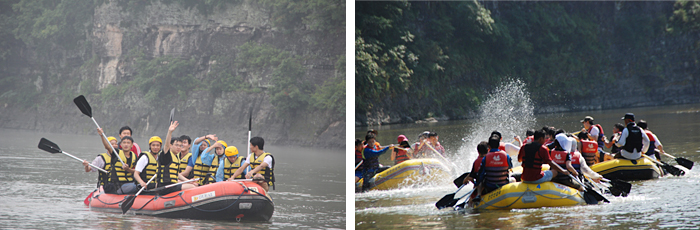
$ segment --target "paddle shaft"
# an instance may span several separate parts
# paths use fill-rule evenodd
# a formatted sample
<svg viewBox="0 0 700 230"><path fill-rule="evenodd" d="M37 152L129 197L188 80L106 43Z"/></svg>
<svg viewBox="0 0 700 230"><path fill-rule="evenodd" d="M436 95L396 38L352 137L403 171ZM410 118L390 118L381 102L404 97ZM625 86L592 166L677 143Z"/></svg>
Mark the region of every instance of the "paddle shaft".
<svg viewBox="0 0 700 230"><path fill-rule="evenodd" d="M570 174L567 175L574 181L580 185L584 190L584 191L588 190L585 188L585 186L582 182L572 175Z"/></svg>
<svg viewBox="0 0 700 230"><path fill-rule="evenodd" d="M64 151L60 151L64 154L78 161L82 162L85 160L76 157ZM109 172L94 165L90 163L88 163L88 165L104 173L109 173Z"/></svg>
<svg viewBox="0 0 700 230"><path fill-rule="evenodd" d="M357 170L357 169L363 162L363 160L362 160L356 165L355 170Z"/></svg>
<svg viewBox="0 0 700 230"><path fill-rule="evenodd" d="M449 170L451 171L455 170L457 168L455 164L452 162L451 162L448 160L443 156L429 144L426 144L426 146L428 146L433 152L434 153L443 159L444 161L449 162L454 166Z"/></svg>
<svg viewBox="0 0 700 230"><path fill-rule="evenodd" d="M117 152L111 144L108 144L113 151L113 152L117 157L117 159L123 164L121 165L126 165L123 161L119 156L119 152ZM101 128L94 118L95 117L91 117L92 120L97 127L97 128L101 129ZM102 133L102 137L109 142L109 141L103 131Z"/></svg>
<svg viewBox="0 0 700 230"><path fill-rule="evenodd" d="M154 191L161 190L165 188L168 188L176 186L181 184L197 181L201 179L202 178L194 178L196 179L192 179L185 181L179 182L175 184L168 185L160 188L157 188L149 191Z"/></svg>

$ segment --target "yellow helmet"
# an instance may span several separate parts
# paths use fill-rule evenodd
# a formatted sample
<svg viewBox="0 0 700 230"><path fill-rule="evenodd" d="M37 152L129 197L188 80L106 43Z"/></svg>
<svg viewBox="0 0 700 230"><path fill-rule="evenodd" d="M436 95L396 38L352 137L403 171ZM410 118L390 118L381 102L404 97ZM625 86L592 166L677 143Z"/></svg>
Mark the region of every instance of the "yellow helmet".
<svg viewBox="0 0 700 230"><path fill-rule="evenodd" d="M112 136L108 136L110 137L107 137L108 142L111 142L112 140L116 141L118 140L114 137Z"/></svg>
<svg viewBox="0 0 700 230"><path fill-rule="evenodd" d="M230 146L225 149L225 155L228 156L233 156L238 155L239 152L238 151L236 147L234 146Z"/></svg>
<svg viewBox="0 0 700 230"><path fill-rule="evenodd" d="M161 138L157 136L154 136L150 138L148 144L149 142L149 146L152 142L156 141L161 143L162 145L162 141Z"/></svg>
<svg viewBox="0 0 700 230"><path fill-rule="evenodd" d="M222 148L227 148L228 147L226 142L222 141L224 140L220 140L216 142L220 143L222 143L220 144L224 147Z"/></svg>

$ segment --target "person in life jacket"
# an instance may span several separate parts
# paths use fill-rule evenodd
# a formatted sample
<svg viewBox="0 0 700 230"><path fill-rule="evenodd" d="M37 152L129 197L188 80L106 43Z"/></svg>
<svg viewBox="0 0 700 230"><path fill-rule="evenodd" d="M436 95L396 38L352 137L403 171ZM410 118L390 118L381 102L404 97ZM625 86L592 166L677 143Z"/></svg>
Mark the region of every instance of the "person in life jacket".
<svg viewBox="0 0 700 230"><path fill-rule="evenodd" d="M578 156L574 157L567 151L563 149L561 143L558 141L563 138L559 138L554 141L554 148L550 150L550 157L553 162L562 168L566 168L574 177L578 177L580 173L580 165L581 163ZM583 191L583 187L578 183L574 183L572 179L568 175L562 174L558 174L557 176L553 177L551 181L572 187L580 191ZM578 170L574 168L572 160L575 161L576 166L578 166Z"/></svg>
<svg viewBox="0 0 700 230"><path fill-rule="evenodd" d="M379 142L377 141L375 141L373 146L369 146L373 149L376 150L380 150L381 148L381 146ZM371 133L376 136L378 135L378 131L374 129L369 129L367 132L367 134ZM363 142L363 145L367 145L367 143L365 142Z"/></svg>
<svg viewBox="0 0 700 230"><path fill-rule="evenodd" d="M584 128L583 127L581 131L585 131L590 135L588 139L596 141L599 147L601 152L603 152L602 146L603 147L605 143L605 137L603 129L599 124L594 124L594 118L590 116L586 116L583 120L579 121L583 124Z"/></svg>
<svg viewBox="0 0 700 230"><path fill-rule="evenodd" d="M501 133L498 131L494 130L491 134L491 136L497 136L499 140L499 145L498 149L499 149L506 152L510 157L510 155L515 156L517 155L520 149L520 144L515 145L514 142L510 143L506 143L502 141L503 138ZM520 138L516 135L515 137L514 135L514 141L520 142Z"/></svg>
<svg viewBox="0 0 700 230"><path fill-rule="evenodd" d="M364 162L362 158L362 152L364 148L363 145L363 141L359 139L356 139L355 144L355 183L357 183L362 176L362 173L364 166L363 164Z"/></svg>
<svg viewBox="0 0 700 230"><path fill-rule="evenodd" d="M546 146L545 134L545 130L536 130L534 134L534 142L527 144L520 149L517 161L522 162L523 170L521 177L523 183L528 183L537 184L549 181L560 173L566 175L570 173L551 160L549 150ZM544 163L549 164L551 169L543 172L541 166Z"/></svg>
<svg viewBox="0 0 700 230"><path fill-rule="evenodd" d="M577 136L581 143L579 150L584 158L587 165L591 165L605 161L606 157L604 156L609 154L599 151L597 142L589 140L590 135L585 131L581 131ZM612 159L612 156L608 157Z"/></svg>
<svg viewBox="0 0 700 230"><path fill-rule="evenodd" d="M180 172L181 172L185 171L188 164L191 158L192 153L190 151L192 145L192 141L190 137L186 135L183 135L178 138L181 140L183 147L178 157L179 157L181 162L180 165ZM186 177L189 178L191 177Z"/></svg>
<svg viewBox="0 0 700 230"><path fill-rule="evenodd" d="M244 163L236 171L232 176L235 178L243 174L244 169L251 165L251 170L245 174L245 179L264 179L264 181L255 181L259 184L267 191L269 191L269 186L275 187L275 183L274 168L275 164L274 157L270 153L264 152L264 139L261 137L254 137L250 139L250 146L251 154L246 159Z"/></svg>
<svg viewBox="0 0 700 230"><path fill-rule="evenodd" d="M659 152L664 153L663 147L660 141L656 135L646 128L649 126L645 120L641 120L636 124L641 128L642 128L649 139L650 141L649 148L646 153L649 157L654 158L652 159L660 160L660 156Z"/></svg>
<svg viewBox="0 0 700 230"><path fill-rule="evenodd" d="M365 143L368 143L364 147L362 153L363 163L363 167L362 174L363 182L362 191L369 189L370 184L370 180L374 175L380 166L378 157L394 147L393 143L381 150L374 150L368 146L374 146L376 136L372 133L368 133L365 138Z"/></svg>
<svg viewBox="0 0 700 230"><path fill-rule="evenodd" d="M618 146L614 145L615 141L618 139L625 127L624 125L620 123L616 123L613 127L613 134L609 139L605 139L605 147L611 149L611 154L614 155L620 152L620 148Z"/></svg>
<svg viewBox="0 0 700 230"><path fill-rule="evenodd" d="M443 156L444 156L445 152L445 148L442 146L438 140L439 138L438 134L435 132L430 132L428 135L428 144L432 147L434 147L430 150L434 149L440 154Z"/></svg>
<svg viewBox="0 0 700 230"><path fill-rule="evenodd" d="M486 194L503 186L511 182L515 182L516 181L509 176L509 171L512 167L511 157L504 151L499 149L500 139L497 135L494 135L489 138L488 145L490 149L488 153L482 158L479 168L478 175L477 173L481 186L481 190L479 193L480 196Z"/></svg>
<svg viewBox="0 0 700 230"><path fill-rule="evenodd" d="M647 135L645 135L644 131L635 124L634 115L633 113L628 113L622 118L625 122L626 126L619 137L616 141L615 145L621 148L620 153L616 154L614 158L622 158L630 160L636 160L642 157L641 153L642 154L648 150L650 141Z"/></svg>
<svg viewBox="0 0 700 230"><path fill-rule="evenodd" d="M163 187L183 181L188 179L180 174L179 169L180 161L178 154L182 148L182 143L178 137L173 138L172 133L179 125L179 121L172 121L168 129L164 146L162 151L158 154L157 159L156 179L157 183L156 187ZM163 195L178 191L189 189L197 187L196 181L191 183L187 183L181 184L159 191L159 195Z"/></svg>
<svg viewBox="0 0 700 230"><path fill-rule="evenodd" d="M195 177L201 178L198 183L202 184L204 181L206 173L208 173L208 168L202 168L203 164L201 164L201 155L213 142L218 141L218 139L215 134L209 134L204 136L196 138L190 149L191 156L186 160L187 162L184 171L179 172L183 177L191 179ZM198 160L200 164L195 171L195 165ZM182 163L181 168L182 170Z"/></svg>
<svg viewBox="0 0 700 230"><path fill-rule="evenodd" d="M475 160L472 164L472 168L468 176L464 178L463 183L464 184L468 184L469 182L473 183L475 188L476 188L481 185L481 180L478 179L478 173L480 170L481 164L483 159L488 153L489 149L488 142L484 141L481 141L477 146L478 157ZM476 197L478 193L472 193L471 197L472 199Z"/></svg>
<svg viewBox="0 0 700 230"><path fill-rule="evenodd" d="M390 160L392 160L397 164L398 164L404 161L411 159L411 157L409 151L411 151L410 146L408 142L408 140L404 135L400 135L397 137L397 141L400 147L404 148L408 148L410 150L404 150L396 148L392 151L391 157Z"/></svg>
<svg viewBox="0 0 700 230"><path fill-rule="evenodd" d="M210 184L216 182L215 178L213 176L217 166L218 168L218 162L224 158L224 154L225 150L228 146L226 142L222 140L218 140L209 147L202 152L198 159L196 159L194 168L193 169L195 173L195 177L199 177L203 179L203 181L200 181L200 185ZM212 165L217 161L217 165L216 167Z"/></svg>
<svg viewBox="0 0 700 230"><path fill-rule="evenodd" d="M149 139L149 151L142 151L137 161L134 174L134 178L137 184L141 187L146 187L146 189L154 189L156 186L156 180L152 181L148 184L146 184L152 176L156 174L158 167L157 162L157 158L160 154L162 145L162 140L159 136L154 136Z"/></svg>
<svg viewBox="0 0 700 230"><path fill-rule="evenodd" d="M114 149L118 152L114 152L110 143L102 136L103 130L98 128L98 133L101 137L103 145L107 151L107 153L111 157L103 157L105 164L105 169L109 164L110 170L109 177L101 180L109 182L105 184L104 189L106 193L111 193L124 194L135 193L137 189L133 181L134 181L133 174L137 156L131 152L133 140L130 136L124 136L118 145L122 148L120 149ZM117 158L118 156L127 165L123 165Z"/></svg>
<svg viewBox="0 0 700 230"><path fill-rule="evenodd" d="M424 145L428 142L428 136L430 133L430 131L424 131L418 135L418 141L413 144L411 148L413 151L412 158L421 158L426 156L426 151L433 151ZM379 149L374 149L377 150Z"/></svg>
<svg viewBox="0 0 700 230"><path fill-rule="evenodd" d="M108 181L109 175L102 172L90 166L86 160L83 160L83 164L85 172L98 172L98 180L97 187L105 185ZM92 162L92 164L98 167L110 172L111 166L105 164L105 158L111 158L110 154L106 153L101 153L103 154L98 154ZM112 136L106 137L114 149L119 149L116 138Z"/></svg>
<svg viewBox="0 0 700 230"><path fill-rule="evenodd" d="M234 146L228 146L224 152L224 156L222 156L218 162L214 161L211 168L216 179L216 182L227 180L232 181L238 179L246 179L242 175L247 173L245 168L243 173L234 178L232 176L245 161L246 158L242 156L239 156L239 150Z"/></svg>
<svg viewBox="0 0 700 230"><path fill-rule="evenodd" d="M133 133L132 129L128 126L123 126L125 127L120 128L119 133L119 138L122 139L126 136L127 136L131 137ZM131 152L138 156L140 154L141 150L138 144L137 143L133 143L131 148Z"/></svg>

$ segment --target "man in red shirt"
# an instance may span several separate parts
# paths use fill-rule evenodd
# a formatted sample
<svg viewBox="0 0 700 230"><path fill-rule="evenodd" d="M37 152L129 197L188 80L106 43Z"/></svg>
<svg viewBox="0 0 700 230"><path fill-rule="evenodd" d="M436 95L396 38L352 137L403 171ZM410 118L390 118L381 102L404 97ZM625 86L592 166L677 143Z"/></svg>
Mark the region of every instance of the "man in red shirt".
<svg viewBox="0 0 700 230"><path fill-rule="evenodd" d="M549 155L549 150L545 145L545 133L541 129L534 132L534 142L527 144L520 149L517 161L522 162L523 170L521 178L523 183L528 183L537 184L549 181L560 172L569 176L569 172L563 169L558 165L552 161ZM542 172L541 167L543 163L550 164L550 170ZM557 171L551 170L551 169L555 169Z"/></svg>

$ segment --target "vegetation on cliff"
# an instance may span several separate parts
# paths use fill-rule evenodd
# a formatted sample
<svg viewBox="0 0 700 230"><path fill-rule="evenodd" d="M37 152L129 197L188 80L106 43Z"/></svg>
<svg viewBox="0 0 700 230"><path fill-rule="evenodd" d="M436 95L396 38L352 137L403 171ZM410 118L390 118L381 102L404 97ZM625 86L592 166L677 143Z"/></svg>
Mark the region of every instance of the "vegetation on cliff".
<svg viewBox="0 0 700 230"><path fill-rule="evenodd" d="M357 120L362 123L365 116L382 110L420 119L432 114L439 116L460 117L473 110L494 85L508 78L520 78L527 84L534 102L541 105L561 104L617 91L621 87L606 83L633 76L641 76L646 83L641 85L648 91L669 79L670 67L663 62L655 42L673 32L698 33L698 1L680 1L676 3L587 2L431 2L395 1L391 2L356 2L355 60L356 64L356 102ZM657 4L649 7L643 4ZM659 6L669 5L668 9Z"/></svg>

